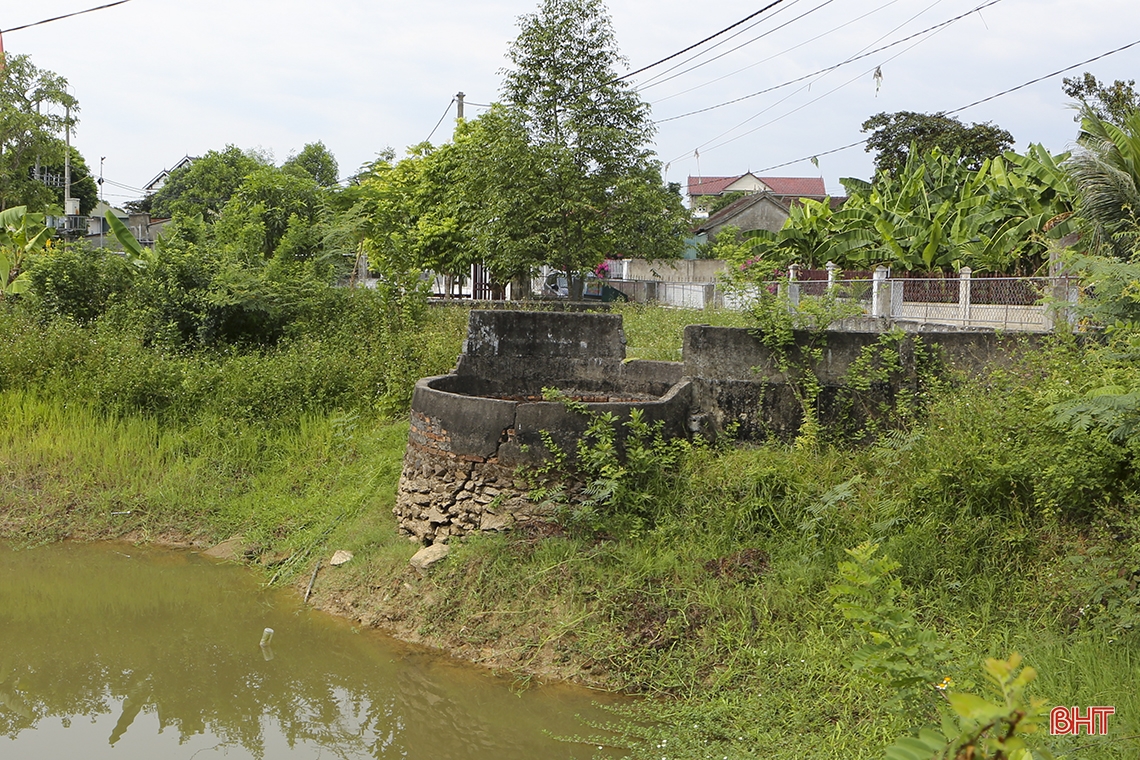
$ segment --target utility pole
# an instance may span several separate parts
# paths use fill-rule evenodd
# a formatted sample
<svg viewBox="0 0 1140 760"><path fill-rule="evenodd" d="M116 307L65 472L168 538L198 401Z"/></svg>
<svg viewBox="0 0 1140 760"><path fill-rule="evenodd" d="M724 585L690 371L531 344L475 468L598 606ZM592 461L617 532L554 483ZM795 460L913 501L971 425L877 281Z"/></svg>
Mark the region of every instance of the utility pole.
<svg viewBox="0 0 1140 760"><path fill-rule="evenodd" d="M464 103L465 93L459 91L456 96L457 106L457 119L461 121L464 117Z"/></svg>
<svg viewBox="0 0 1140 760"><path fill-rule="evenodd" d="M65 141L66 147L64 173L64 203L65 215L69 216L74 215L72 211L72 201L70 191L71 180L70 169L70 106L67 106L65 117Z"/></svg>

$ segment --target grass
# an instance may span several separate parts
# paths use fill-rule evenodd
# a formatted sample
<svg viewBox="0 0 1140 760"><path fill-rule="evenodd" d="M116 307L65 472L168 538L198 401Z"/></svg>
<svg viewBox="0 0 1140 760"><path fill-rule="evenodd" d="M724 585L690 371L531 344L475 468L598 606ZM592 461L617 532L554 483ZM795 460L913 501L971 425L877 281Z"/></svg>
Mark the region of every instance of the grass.
<svg viewBox="0 0 1140 760"><path fill-rule="evenodd" d="M397 410L408 378L447 370L460 349L466 309L430 309L411 335L369 337L363 328L304 337L271 352L167 356L110 333L58 324L41 329L10 314L0 319L5 348L0 403L0 535L27 542L86 537L181 535L212 542L241 533L270 578L303 586L316 558L341 547L356 552L357 560L317 579L317 599L328 608L518 673L552 673L654 697L614 712L620 738L602 740L637 758L871 758L926 716L904 716L890 703L891 689L851 666L860 639L835 610L828 592L845 548L873 539L900 562L905 604L956 652L948 667L957 682L977 681L979 659L1018 651L1042 673L1036 692L1064 705L1116 705L1111 737L1054 743L1069 758L1134 758L1140 729L1140 656L1128 581L1140 567L1134 452L1095 433L1058 429L1045 411L1052 402L1099 382L1098 370L1071 346L1050 347L983 379L943 385L930 398L922 418L870 445L762 446L721 450L694 446L677 475L651 485L649 520L627 532L561 530L476 537L454 548L449 560L423 578L406 566L414 546L396 537L391 508L408 429ZM682 327L691 322L734 324L737 315L622 305L630 357L678 360Z"/></svg>

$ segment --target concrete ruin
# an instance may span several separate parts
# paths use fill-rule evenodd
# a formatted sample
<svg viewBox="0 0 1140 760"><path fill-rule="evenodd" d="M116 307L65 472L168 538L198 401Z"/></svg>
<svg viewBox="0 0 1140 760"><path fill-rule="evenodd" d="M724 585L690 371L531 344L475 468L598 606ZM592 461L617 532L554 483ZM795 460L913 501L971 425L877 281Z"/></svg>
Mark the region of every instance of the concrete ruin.
<svg viewBox="0 0 1140 760"><path fill-rule="evenodd" d="M692 325L685 329L683 362L627 361L621 316L599 313L476 311L470 313L467 338L455 369L450 374L420 379L413 394L409 437L394 511L401 534L426 546L477 531L502 531L519 522L551 517L546 508L529 500L525 472L542 464L549 455L547 441L572 456L590 420L561 401L544 401L543 390L553 388L595 413L610 412L623 421L637 408L649 423L660 422L664 437L687 437L699 432L713 435L731 426L741 442L793 437L801 424L801 410L771 351L751 330ZM870 398L890 404L900 392L917 390L916 340L935 348L945 363L972 371L1008 354L1019 339L990 332L921 332L913 330L896 343L900 371L869 389ZM848 330L826 332L821 361L810 363L822 386L817 409L824 425L834 420L851 367L893 324L867 319ZM818 344L820 336L797 332L790 356L792 363L805 361L805 345Z"/></svg>

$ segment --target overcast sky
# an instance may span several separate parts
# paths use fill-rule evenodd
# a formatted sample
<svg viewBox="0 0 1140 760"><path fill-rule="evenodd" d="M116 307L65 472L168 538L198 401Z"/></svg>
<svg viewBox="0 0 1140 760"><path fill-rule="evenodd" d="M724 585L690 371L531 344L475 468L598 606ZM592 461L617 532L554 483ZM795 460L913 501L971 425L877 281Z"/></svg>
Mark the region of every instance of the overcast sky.
<svg viewBox="0 0 1140 760"><path fill-rule="evenodd" d="M538 0L323 0L133 0L117 7L4 34L4 48L67 78L82 110L74 141L95 173L103 156L106 200L118 204L140 195L134 190L180 159L230 144L270 152L279 164L310 141L324 141L347 176L386 147L402 150L428 137L444 112L449 114L431 138L438 144L450 139L456 92L463 91L472 105L497 100L507 46L517 33L517 18L536 9ZM860 123L878 111L948 111L1140 40L1140 4L1135 0L999 0L980 12L822 75L724 107L659 124L655 147L671 181L683 182L687 174L734 175L748 171L778 176L823 176L830 191L839 195L841 176L870 177L872 159L861 146L818 158L818 168L805 158L861 140ZM783 0L735 38L671 73L667 82L650 78L689 55L635 77L659 121L786 83L967 13L990 0ZM609 6L619 46L633 70L665 57L745 17L771 2L701 2L673 0L611 0ZM1018 149L1039 141L1055 152L1068 148L1077 129L1058 76L956 114L967 123L990 121L1014 133ZM103 4L109 0L0 0L0 30ZM1139 45L1068 73L1091 71L1103 80L1138 77ZM725 56L686 73L685 69L726 52ZM468 117L482 110L469 104Z"/></svg>

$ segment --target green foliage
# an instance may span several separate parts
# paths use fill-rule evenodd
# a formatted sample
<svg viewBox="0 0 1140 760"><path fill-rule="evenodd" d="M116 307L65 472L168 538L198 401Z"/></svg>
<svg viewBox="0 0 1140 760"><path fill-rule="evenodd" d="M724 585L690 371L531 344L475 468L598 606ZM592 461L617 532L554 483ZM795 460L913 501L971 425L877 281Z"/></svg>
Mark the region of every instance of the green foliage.
<svg viewBox="0 0 1140 760"><path fill-rule="evenodd" d="M27 55L4 54L3 66L0 70L0 146L0 208L24 206L34 210L42 210L55 199L56 191L37 181L32 175L35 167L62 167L66 148L64 140L60 139L66 127L66 109L71 108L71 128L75 125L78 102L67 90L67 80L51 72L38 69Z"/></svg>
<svg viewBox="0 0 1140 760"><path fill-rule="evenodd" d="M331 188L339 184L339 167L335 158L322 142L318 142L306 144L300 153L290 157L282 166L283 171L295 172L311 178L322 188Z"/></svg>
<svg viewBox="0 0 1140 760"><path fill-rule="evenodd" d="M476 230L467 227L464 208L455 198L459 190L453 187L461 151L458 137L456 144L434 148L427 143L412 147L407 157L396 163L387 158L381 158L365 167L336 201L351 241L367 254L372 268L382 276L391 279L429 269L446 276L460 276L470 271L470 266L480 260L468 239Z"/></svg>
<svg viewBox="0 0 1140 760"><path fill-rule="evenodd" d="M876 173L894 174L904 169L913 154L925 154L936 148L949 155L955 155L960 164L971 170L978 170L985 161L1002 155L1012 148L1014 140L1009 132L988 122L966 126L956 118L938 114L929 114L902 111L894 113L879 113L866 120L861 127L863 132L872 132L866 143L866 152L876 151L875 165Z"/></svg>
<svg viewBox="0 0 1140 760"><path fill-rule="evenodd" d="M1022 667L1022 657L1015 652L1006 660L991 658L985 660L983 670L991 686L997 693L997 699L992 701L971 693L948 692L945 697L955 717L945 716L940 731L930 728L919 730L916 736L902 738L885 752L885 760L1031 760L1035 757L1050 760L1054 755L1043 749L1032 750L1030 742L1048 723L1048 712L1045 708L1045 700L1027 696L1027 688L1037 677L1036 669L1028 666Z"/></svg>
<svg viewBox="0 0 1140 760"><path fill-rule="evenodd" d="M724 208L749 194L744 191L727 192L713 198L709 207L709 216L713 215Z"/></svg>
<svg viewBox="0 0 1140 760"><path fill-rule="evenodd" d="M57 316L72 320L79 324L89 324L122 300L130 289L136 270L120 255L104 250L90 250L80 245L71 245L54 249L48 254L36 257L28 271L31 286L29 294L34 302L33 308L46 320Z"/></svg>
<svg viewBox="0 0 1140 760"><path fill-rule="evenodd" d="M967 265L976 271L1032 273L1043 265L1052 245L1073 230L1072 213L1073 192L1061 164L1067 156L1052 156L1039 146L1031 146L1024 156L1012 153L982 161L975 170L964 165L960 153L947 153L938 148L910 155L905 164L892 173L880 172L872 184L852 179L842 180L850 196L841 209L833 211L829 203L808 200L792 208L784 228L778 234L757 235L756 255L779 264L796 263L818 268L831 261L846 269L867 270L881 263L896 269L927 271L952 271Z"/></svg>
<svg viewBox="0 0 1140 760"><path fill-rule="evenodd" d="M1140 105L1140 95L1134 90L1135 80L1115 80L1112 84L1102 83L1090 72L1084 72L1081 78L1064 78L1062 89L1066 95L1078 101L1092 116L1121 126ZM1080 122L1082 115L1075 118Z"/></svg>
<svg viewBox="0 0 1140 760"><path fill-rule="evenodd" d="M250 151L244 151L232 145L228 145L221 151L209 151L189 164L173 171L153 197L151 203L153 216L163 218L178 215L192 217L200 215L209 220L215 218L249 175L257 169L267 165L267 161Z"/></svg>
<svg viewBox="0 0 1140 760"><path fill-rule="evenodd" d="M317 182L305 173L265 166L252 170L225 204L215 226L216 238L224 244L237 244L239 255L260 255L265 258L272 258L288 235L292 244L287 259L304 260L314 257L318 252L315 245L311 248L297 239L301 230L317 228L323 219L323 193Z"/></svg>
<svg viewBox="0 0 1140 760"><path fill-rule="evenodd" d="M1081 132L1077 139L1078 147L1065 164L1077 193L1077 209L1086 224L1087 248L1090 252L1125 259L1133 257L1140 244L1140 111L1130 111L1119 125L1097 117L1090 106L1081 111Z"/></svg>
<svg viewBox="0 0 1140 760"><path fill-rule="evenodd" d="M653 259L680 256L687 216L678 194L661 183L659 166L645 147L653 132L647 106L628 83L618 78L617 67L624 62L616 47L611 25L600 0L544 0L537 12L520 18L520 34L507 53L512 65L506 72L502 93L510 105L493 108L457 135L456 188L461 221L469 233L474 248L497 276L504 279L526 274L546 263L573 276L617 252L630 257L653 251Z"/></svg>
<svg viewBox="0 0 1140 760"><path fill-rule="evenodd" d="M568 410L586 416L589 424L577 444L576 456L572 459L555 444L548 433L543 436L549 460L536 470L531 499L551 499L562 502L563 519L569 527L593 532L610 531L624 535L640 533L653 524L660 500L682 463L690 444L682 440L665 440L662 433L663 422L652 424L645 420L643 410L634 408L624 422L611 412L594 412L585 404L569 398L556 389L548 388L543 391L545 400L562 402ZM583 484L579 494L568 494L564 486L573 480ZM619 437L619 422L624 429Z"/></svg>
<svg viewBox="0 0 1140 760"><path fill-rule="evenodd" d="M46 247L52 230L44 226L44 214L29 213L22 205L0 211L0 301L7 295L15 295L26 292L31 285L29 273L25 269L25 259Z"/></svg>
<svg viewBox="0 0 1140 760"><path fill-rule="evenodd" d="M899 567L898 563L885 556L876 557L879 547L876 543L867 542L846 551L852 560L839 563L839 582L830 587L829 592L836 599L835 606L863 638L864 644L853 656L854 667L878 678L897 692L897 697L911 710L922 709L922 701L937 694L940 683L944 689L945 665L952 655L951 649L935 632L919 625L913 610L904 604L901 580L893 574Z"/></svg>

